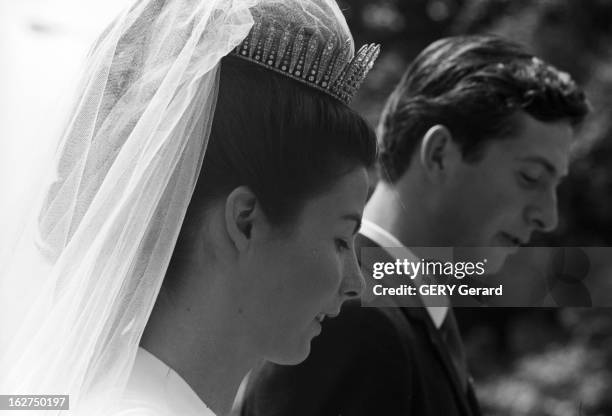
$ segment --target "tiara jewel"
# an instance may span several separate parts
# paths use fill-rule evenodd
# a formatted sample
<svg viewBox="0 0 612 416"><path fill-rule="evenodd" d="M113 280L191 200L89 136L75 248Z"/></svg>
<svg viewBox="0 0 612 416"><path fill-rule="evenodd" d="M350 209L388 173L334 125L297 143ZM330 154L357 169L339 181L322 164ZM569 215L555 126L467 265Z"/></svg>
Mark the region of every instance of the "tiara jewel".
<svg viewBox="0 0 612 416"><path fill-rule="evenodd" d="M350 40L341 46L334 34L325 42L301 28L297 33L288 27L281 29L272 25L265 27L258 21L254 25L249 34L230 54L260 65L322 91L346 104L350 102L371 69L380 51L380 46L376 44L369 44L361 47L354 57L350 56Z"/></svg>

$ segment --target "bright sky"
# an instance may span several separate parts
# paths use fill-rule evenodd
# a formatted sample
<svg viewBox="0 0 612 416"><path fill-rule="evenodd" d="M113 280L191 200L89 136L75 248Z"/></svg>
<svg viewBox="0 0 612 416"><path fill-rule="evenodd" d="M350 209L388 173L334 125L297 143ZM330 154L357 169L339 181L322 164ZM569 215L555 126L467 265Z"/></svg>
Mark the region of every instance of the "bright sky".
<svg viewBox="0 0 612 416"><path fill-rule="evenodd" d="M35 195L31 190L32 178L27 175L37 170L41 153L57 140L57 135L51 134L52 126L59 124L62 102L68 102L69 92L74 88L76 75L83 59L95 37L128 0L0 0L0 256L4 249L14 244L7 244L19 230L20 222L16 220L28 205L27 198ZM5 339L17 323L22 302L19 295L20 291L12 287L10 291L0 289L0 304L16 314L0 314L0 339L0 347L8 345Z"/></svg>
<svg viewBox="0 0 612 416"><path fill-rule="evenodd" d="M28 193L28 173L33 171L41 152L53 142L52 127L58 124L63 103L67 103L83 58L96 36L129 0L0 0L0 205L0 245L6 235L7 226L11 224L14 212L23 208L17 202Z"/></svg>

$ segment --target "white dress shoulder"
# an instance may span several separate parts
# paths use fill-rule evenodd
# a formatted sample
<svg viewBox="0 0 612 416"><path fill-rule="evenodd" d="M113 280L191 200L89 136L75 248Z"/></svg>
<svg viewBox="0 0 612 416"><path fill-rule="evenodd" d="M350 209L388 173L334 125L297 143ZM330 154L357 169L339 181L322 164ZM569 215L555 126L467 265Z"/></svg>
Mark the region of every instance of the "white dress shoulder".
<svg viewBox="0 0 612 416"><path fill-rule="evenodd" d="M215 416L213 412L206 406L191 388L177 373L156 357L143 348L139 348L123 399L113 409L109 416Z"/></svg>

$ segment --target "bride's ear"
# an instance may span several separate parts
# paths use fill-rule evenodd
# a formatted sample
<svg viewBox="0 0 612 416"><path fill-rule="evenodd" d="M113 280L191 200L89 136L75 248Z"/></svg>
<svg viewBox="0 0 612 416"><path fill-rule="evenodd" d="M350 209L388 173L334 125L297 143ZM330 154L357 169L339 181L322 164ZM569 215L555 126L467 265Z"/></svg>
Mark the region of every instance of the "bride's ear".
<svg viewBox="0 0 612 416"><path fill-rule="evenodd" d="M252 239L252 231L254 223L258 220L262 213L260 206L254 193L247 186L241 186L236 188L230 193L226 199L225 208L225 224L228 235L233 244L237 250L241 251L247 248Z"/></svg>

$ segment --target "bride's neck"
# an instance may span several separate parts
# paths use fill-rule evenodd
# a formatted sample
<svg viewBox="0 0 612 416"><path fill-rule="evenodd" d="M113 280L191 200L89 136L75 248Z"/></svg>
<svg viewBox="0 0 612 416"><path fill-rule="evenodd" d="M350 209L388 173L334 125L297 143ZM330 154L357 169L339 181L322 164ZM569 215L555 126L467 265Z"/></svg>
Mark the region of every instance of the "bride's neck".
<svg viewBox="0 0 612 416"><path fill-rule="evenodd" d="M208 407L219 416L229 413L236 393L242 380L249 370L257 364L258 358L247 346L240 331L232 324L232 312L219 301L219 297L209 296L194 303L182 296L179 302L161 291L140 344L180 375Z"/></svg>

